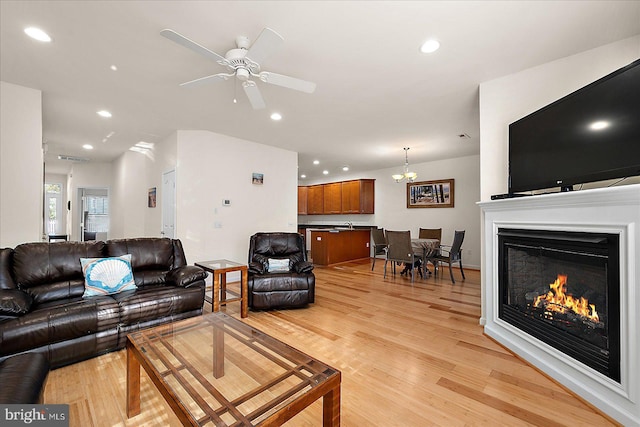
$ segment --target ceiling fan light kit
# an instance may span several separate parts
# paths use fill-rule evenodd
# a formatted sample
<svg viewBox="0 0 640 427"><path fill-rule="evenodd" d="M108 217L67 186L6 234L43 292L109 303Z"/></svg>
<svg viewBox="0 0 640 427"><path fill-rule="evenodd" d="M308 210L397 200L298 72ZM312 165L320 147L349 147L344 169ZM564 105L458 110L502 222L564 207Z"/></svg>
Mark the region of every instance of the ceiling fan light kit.
<svg viewBox="0 0 640 427"><path fill-rule="evenodd" d="M182 83L179 86L191 86L207 82L225 80L235 76L238 80L243 82L243 89L253 109L264 109L266 105L259 89L252 77L265 83L280 86L307 93L313 93L316 87L315 83L292 77L271 72L261 71L260 64L281 46L284 40L277 32L265 27L254 43L250 46L250 40L242 35L236 38L236 48L229 50L224 57L172 30L168 29L162 30L160 34L168 39L212 60L219 64L228 68L229 73L218 73Z"/></svg>

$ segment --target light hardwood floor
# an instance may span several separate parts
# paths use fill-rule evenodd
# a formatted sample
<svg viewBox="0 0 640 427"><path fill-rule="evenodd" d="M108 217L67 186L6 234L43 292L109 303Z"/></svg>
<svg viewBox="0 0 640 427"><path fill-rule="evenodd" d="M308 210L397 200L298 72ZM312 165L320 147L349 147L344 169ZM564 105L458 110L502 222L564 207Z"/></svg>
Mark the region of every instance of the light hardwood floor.
<svg viewBox="0 0 640 427"><path fill-rule="evenodd" d="M365 260L332 267L316 267L316 303L305 309L253 312L243 321L341 370L342 374L342 403L341 420L343 426L457 426L480 425L521 426L607 426L615 424L485 336L478 322L480 314L480 272L464 270L468 279L451 284L447 271L437 278L417 279L413 284L405 277L389 275L383 280L383 261L376 262L376 271L370 271L370 262ZM141 390L142 413L128 420L125 413L125 351L120 351L52 371L45 394L45 403L70 403L71 426L178 426L179 422L144 373ZM317 426L322 424L322 409L319 401L285 424L289 426ZM222 310L239 319L239 303L234 303Z"/></svg>

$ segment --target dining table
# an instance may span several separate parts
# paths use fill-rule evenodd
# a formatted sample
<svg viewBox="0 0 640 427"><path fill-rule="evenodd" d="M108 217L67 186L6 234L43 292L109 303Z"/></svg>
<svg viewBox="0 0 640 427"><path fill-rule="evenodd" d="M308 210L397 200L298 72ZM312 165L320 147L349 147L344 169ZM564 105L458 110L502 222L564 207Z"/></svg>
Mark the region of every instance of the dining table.
<svg viewBox="0 0 640 427"><path fill-rule="evenodd" d="M430 273L427 267L427 259L434 256L438 254L440 249L440 239L422 238L412 238L411 241L412 247L414 254L419 255L421 258L422 263L421 267L423 270L425 276Z"/></svg>

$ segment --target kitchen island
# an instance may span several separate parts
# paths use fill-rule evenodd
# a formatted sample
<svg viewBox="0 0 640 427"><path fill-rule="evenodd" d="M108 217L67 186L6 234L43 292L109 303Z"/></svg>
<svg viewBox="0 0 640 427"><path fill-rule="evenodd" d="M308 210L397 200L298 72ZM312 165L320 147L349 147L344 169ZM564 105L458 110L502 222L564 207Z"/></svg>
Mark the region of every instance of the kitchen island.
<svg viewBox="0 0 640 427"><path fill-rule="evenodd" d="M311 229L311 257L314 264L319 265L330 265L370 257L370 229L332 229Z"/></svg>

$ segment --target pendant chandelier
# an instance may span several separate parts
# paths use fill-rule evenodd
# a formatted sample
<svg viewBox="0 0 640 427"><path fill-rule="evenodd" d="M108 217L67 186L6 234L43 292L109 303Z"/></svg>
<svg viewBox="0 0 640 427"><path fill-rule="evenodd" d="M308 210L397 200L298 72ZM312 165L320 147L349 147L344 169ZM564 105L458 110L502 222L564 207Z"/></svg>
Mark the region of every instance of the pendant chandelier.
<svg viewBox="0 0 640 427"><path fill-rule="evenodd" d="M417 173L413 172L409 172L408 153L409 147L404 148L405 153L405 157L404 172L401 174L395 174L391 177L399 184L404 178L409 182L414 182L417 177Z"/></svg>

